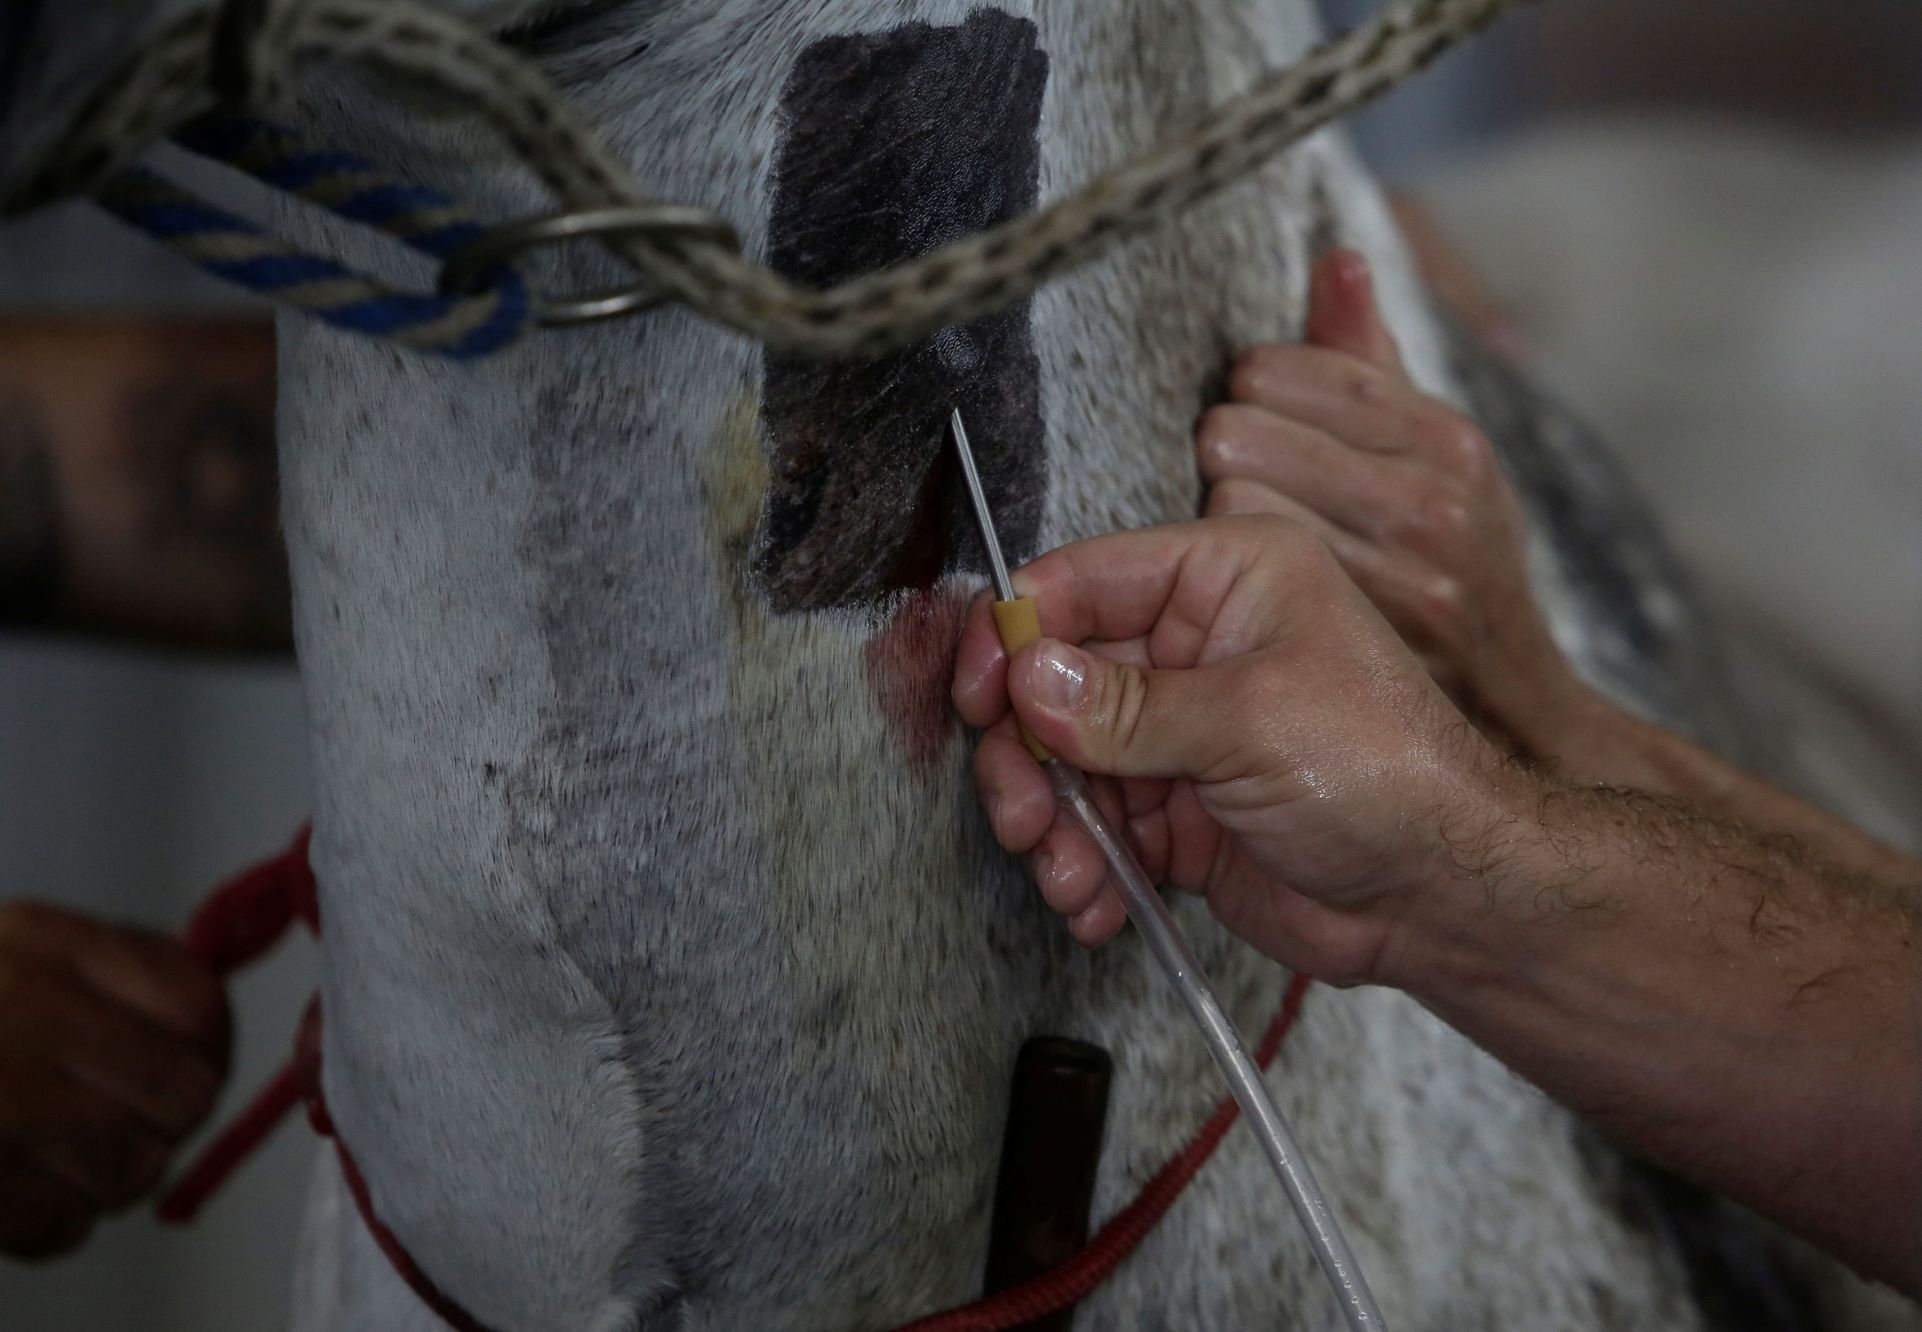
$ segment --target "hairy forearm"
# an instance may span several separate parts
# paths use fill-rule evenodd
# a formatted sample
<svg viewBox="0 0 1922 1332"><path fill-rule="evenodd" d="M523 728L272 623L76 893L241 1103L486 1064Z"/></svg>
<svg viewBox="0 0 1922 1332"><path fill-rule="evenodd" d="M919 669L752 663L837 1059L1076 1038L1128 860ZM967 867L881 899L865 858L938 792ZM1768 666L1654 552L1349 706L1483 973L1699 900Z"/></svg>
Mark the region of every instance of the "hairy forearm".
<svg viewBox="0 0 1922 1332"><path fill-rule="evenodd" d="M1646 794L1536 783L1529 801L1492 825L1475 873L1437 894L1402 954L1409 971L1399 983L1452 1024L1631 1149L1776 1218L1883 1279L1922 1293L1922 963L1916 941L1922 881L1885 879L1824 866L1786 840L1770 841Z"/></svg>
<svg viewBox="0 0 1922 1332"><path fill-rule="evenodd" d="M1822 810L1750 774L1691 741L1625 713L1585 687L1556 711L1552 734L1529 737L1528 749L1571 782L1640 790L1673 797L1719 820L1797 840L1813 858L1847 871L1896 880L1922 881L1922 863Z"/></svg>
<svg viewBox="0 0 1922 1332"><path fill-rule="evenodd" d="M257 319L169 320L11 318L0 320L0 622L222 649L283 651L290 639L285 557L278 530L273 433L273 352L271 326Z"/></svg>

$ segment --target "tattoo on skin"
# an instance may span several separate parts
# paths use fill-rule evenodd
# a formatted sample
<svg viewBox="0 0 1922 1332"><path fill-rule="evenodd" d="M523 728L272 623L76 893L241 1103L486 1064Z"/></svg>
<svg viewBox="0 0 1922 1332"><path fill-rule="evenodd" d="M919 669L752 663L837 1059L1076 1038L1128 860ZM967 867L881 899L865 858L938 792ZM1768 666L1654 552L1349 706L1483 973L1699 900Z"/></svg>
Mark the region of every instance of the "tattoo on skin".
<svg viewBox="0 0 1922 1332"><path fill-rule="evenodd" d="M61 523L50 436L41 414L30 400L18 394L0 398L0 626L41 625L51 618L58 600L61 580Z"/></svg>

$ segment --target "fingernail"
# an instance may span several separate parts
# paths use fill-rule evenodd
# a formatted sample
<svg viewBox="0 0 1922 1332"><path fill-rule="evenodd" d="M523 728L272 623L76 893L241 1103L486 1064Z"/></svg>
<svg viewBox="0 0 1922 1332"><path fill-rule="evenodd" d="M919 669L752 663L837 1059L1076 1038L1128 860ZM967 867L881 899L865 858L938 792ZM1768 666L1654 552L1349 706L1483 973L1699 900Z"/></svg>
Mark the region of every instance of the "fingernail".
<svg viewBox="0 0 1922 1332"><path fill-rule="evenodd" d="M1088 664L1082 653L1064 644L1055 643L1044 646L1034 657L1030 670L1030 689L1033 701L1046 711L1063 714L1073 711L1085 687Z"/></svg>

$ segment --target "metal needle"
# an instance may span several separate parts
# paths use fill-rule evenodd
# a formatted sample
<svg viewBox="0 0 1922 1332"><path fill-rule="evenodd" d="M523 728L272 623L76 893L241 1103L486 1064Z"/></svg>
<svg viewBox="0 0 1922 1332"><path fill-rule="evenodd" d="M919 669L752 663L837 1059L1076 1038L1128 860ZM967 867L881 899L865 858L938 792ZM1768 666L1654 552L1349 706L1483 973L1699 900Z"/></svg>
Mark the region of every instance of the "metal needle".
<svg viewBox="0 0 1922 1332"><path fill-rule="evenodd" d="M1084 772L1036 747L1024 731L1064 810L1081 823L1100 848L1109 866L1108 884L1121 901L1148 948L1190 1011L1298 1216L1351 1332L1384 1332L1385 1322L1335 1215L1261 1076L1166 904L1130 848L1101 813ZM1010 655L1025 644L1010 638L1010 624L999 619L1004 608L1017 601L960 413L956 409L951 419L955 443L1001 604L996 607L997 624ZM1039 622L1030 602L1023 602L1026 642L1040 636Z"/></svg>
<svg viewBox="0 0 1922 1332"><path fill-rule="evenodd" d="M992 519L988 503L959 408L952 412L951 425L959 458L981 536L990 564L997 597L1004 601L1014 601L1016 595Z"/></svg>

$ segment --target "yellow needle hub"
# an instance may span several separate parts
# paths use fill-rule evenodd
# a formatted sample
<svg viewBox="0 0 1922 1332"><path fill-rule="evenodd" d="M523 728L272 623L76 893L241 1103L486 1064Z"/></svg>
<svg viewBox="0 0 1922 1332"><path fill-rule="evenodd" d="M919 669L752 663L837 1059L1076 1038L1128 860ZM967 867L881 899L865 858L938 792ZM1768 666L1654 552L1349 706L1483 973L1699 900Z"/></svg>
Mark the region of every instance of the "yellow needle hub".
<svg viewBox="0 0 1922 1332"><path fill-rule="evenodd" d="M1017 597L1013 587L962 418L957 408L952 414L951 427L957 452L984 547L987 553L998 599L992 608L1000 639L1011 660L1017 652L1043 637L1035 601L1030 598ZM1021 726L1022 741L1037 760L1047 762L1054 756Z"/></svg>
<svg viewBox="0 0 1922 1332"><path fill-rule="evenodd" d="M1040 639L1042 635L1036 604L1032 598L1019 598L1011 600L997 600L991 608L1003 646L1011 660L1021 649ZM1023 742L1029 751L1037 760L1045 763L1054 756L1033 737L1024 726L1017 722Z"/></svg>

